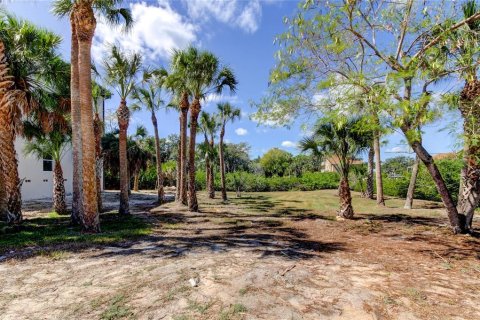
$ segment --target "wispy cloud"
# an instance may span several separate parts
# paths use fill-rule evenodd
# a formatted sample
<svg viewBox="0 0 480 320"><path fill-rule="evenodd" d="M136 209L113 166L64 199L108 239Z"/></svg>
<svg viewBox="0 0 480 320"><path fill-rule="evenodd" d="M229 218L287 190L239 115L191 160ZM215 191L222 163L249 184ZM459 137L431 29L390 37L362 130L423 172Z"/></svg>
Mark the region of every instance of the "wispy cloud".
<svg viewBox="0 0 480 320"><path fill-rule="evenodd" d="M187 9L188 16L195 21L207 22L212 19L232 26L237 27L248 33L255 33L258 29L262 14L262 8L259 0L182 0L183 3Z"/></svg>
<svg viewBox="0 0 480 320"><path fill-rule="evenodd" d="M281 146L287 148L295 148L297 147L297 143L287 140L286 141L282 141Z"/></svg>
<svg viewBox="0 0 480 320"><path fill-rule="evenodd" d="M248 134L248 130L247 130L243 128L237 128L236 130L235 128L235 133L240 136L243 136Z"/></svg>

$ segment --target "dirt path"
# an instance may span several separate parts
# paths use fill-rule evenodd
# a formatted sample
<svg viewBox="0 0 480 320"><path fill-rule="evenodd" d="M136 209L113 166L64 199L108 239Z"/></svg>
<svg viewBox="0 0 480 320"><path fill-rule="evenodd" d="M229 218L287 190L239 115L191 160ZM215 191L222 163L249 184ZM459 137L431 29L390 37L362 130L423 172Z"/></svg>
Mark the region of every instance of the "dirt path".
<svg viewBox="0 0 480 320"><path fill-rule="evenodd" d="M155 225L152 236L118 246L87 248L79 252L61 251L54 255L33 257L25 260L10 259L0 264L0 314L2 319L222 319L478 319L480 314L479 292L480 280L480 240L465 236L452 236L440 225L446 221L436 218L411 218L393 215L361 217L354 221L332 221L331 217L303 211L290 214L281 210L274 210L267 199L252 194L240 199L233 199L228 205L201 197L202 213L191 213L173 203L154 209L144 216ZM139 200L149 202L149 195L143 195Z"/></svg>

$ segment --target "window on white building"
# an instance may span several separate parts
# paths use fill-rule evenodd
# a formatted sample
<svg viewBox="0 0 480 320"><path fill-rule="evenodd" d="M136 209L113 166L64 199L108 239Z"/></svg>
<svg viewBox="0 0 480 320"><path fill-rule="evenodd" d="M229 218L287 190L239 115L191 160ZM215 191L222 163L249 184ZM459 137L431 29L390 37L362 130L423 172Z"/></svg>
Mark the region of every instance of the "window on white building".
<svg viewBox="0 0 480 320"><path fill-rule="evenodd" d="M47 156L43 160L43 171L53 171L53 162L52 158Z"/></svg>

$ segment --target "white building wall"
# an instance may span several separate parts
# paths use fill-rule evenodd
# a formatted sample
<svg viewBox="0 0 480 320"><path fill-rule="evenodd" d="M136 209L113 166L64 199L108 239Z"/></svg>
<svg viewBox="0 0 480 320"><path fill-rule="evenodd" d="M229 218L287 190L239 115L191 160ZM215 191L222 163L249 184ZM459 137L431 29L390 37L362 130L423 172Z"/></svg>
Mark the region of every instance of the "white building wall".
<svg viewBox="0 0 480 320"><path fill-rule="evenodd" d="M29 200L47 198L52 198L53 194L53 171L43 171L43 159L38 160L34 155L24 155L25 140L23 138L17 137L15 147L17 152L18 166L20 180L24 179L21 190L22 196L22 200ZM71 145L66 148L61 162L63 171L66 195L71 195L72 191L73 163ZM103 101L101 97L98 102L98 108L100 117L103 121ZM102 180L103 182L103 171L102 173ZM104 189L102 182L102 190Z"/></svg>
<svg viewBox="0 0 480 320"><path fill-rule="evenodd" d="M53 192L53 171L43 171L43 160L39 160L33 155L25 155L24 150L25 144L25 140L21 138L17 138L15 145L17 153L19 176L23 182L21 190L22 196L22 200L28 200L44 198L52 198ZM72 187L73 165L71 147L67 147L67 148L62 159L62 166L65 182L66 195L72 194Z"/></svg>

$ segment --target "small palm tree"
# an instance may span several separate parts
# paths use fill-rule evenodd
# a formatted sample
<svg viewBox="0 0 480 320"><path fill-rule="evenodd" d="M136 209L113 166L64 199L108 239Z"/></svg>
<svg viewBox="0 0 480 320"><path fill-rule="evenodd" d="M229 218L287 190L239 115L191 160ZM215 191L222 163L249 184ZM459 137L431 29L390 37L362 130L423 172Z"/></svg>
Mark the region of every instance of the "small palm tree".
<svg viewBox="0 0 480 320"><path fill-rule="evenodd" d="M151 120L153 125L155 137L155 147L158 191L157 193L158 203L161 204L164 202L164 184L162 170L162 164L159 133L158 130L158 123L156 113L164 103L161 97L161 90L164 86L169 73L163 68L151 71L145 70L143 76L143 87L139 87L134 91L132 97L139 103L131 106L133 111L141 109L142 104L151 114Z"/></svg>
<svg viewBox="0 0 480 320"><path fill-rule="evenodd" d="M192 46L186 49L187 62L186 69L187 77L185 81L187 87L193 98L190 108L190 123L189 158L188 164L189 170L188 193L188 205L190 211L198 211L198 204L195 187L195 156L196 138L198 123L198 119L201 109L201 101L206 98L208 94L215 93L220 94L227 86L233 93L236 89L237 81L233 72L229 67L221 67L219 60L215 55L207 51L200 51Z"/></svg>
<svg viewBox="0 0 480 320"><path fill-rule="evenodd" d="M117 46L112 46L110 55L104 60L103 64L106 71L106 80L109 85L113 87L120 97L120 105L117 111L117 115L119 127L119 149L120 171L120 204L119 213L124 215L129 213L129 202L128 198L129 186L128 161L127 154L127 132L129 124L130 115L130 111L127 105L127 98L135 91L136 83L136 76L140 69L141 65L141 55L134 53L127 53L121 52Z"/></svg>
<svg viewBox="0 0 480 320"><path fill-rule="evenodd" d="M139 191L139 184L140 172L146 169L149 161L153 157L147 148L145 138L147 137L147 133L146 128L142 126L138 126L134 135L129 139L128 144L128 156L129 166L134 179L133 190L135 191Z"/></svg>
<svg viewBox="0 0 480 320"><path fill-rule="evenodd" d="M234 107L228 103L221 103L217 105L218 111L219 120L221 124L220 137L219 146L220 168L221 175L222 193L222 200L227 202L226 184L225 173L224 152L223 147L224 149L224 143L225 129L227 122L232 122L236 119L241 117L241 113L240 109Z"/></svg>
<svg viewBox="0 0 480 320"><path fill-rule="evenodd" d="M52 159L54 163L53 190L53 209L59 214L67 214L67 209L65 199L65 189L63 171L61 161L70 143L70 136L66 135L59 131L55 130L47 134L39 134L25 145L25 149L24 150L25 154L31 154L36 156L40 160L48 158Z"/></svg>
<svg viewBox="0 0 480 320"><path fill-rule="evenodd" d="M300 143L300 148L304 151L311 151L314 155L333 156L338 159L338 163L335 167L341 177L339 190L340 204L340 209L338 216L344 218L351 219L354 215L349 183L349 175L352 161L362 152L367 149L371 140L371 134L361 131L362 118L353 118L344 120L329 122L323 121L317 125L312 136L304 139Z"/></svg>
<svg viewBox="0 0 480 320"><path fill-rule="evenodd" d="M55 0L53 4L53 14L62 17L70 17L71 31L71 109L73 139L73 186L72 221L81 223L85 232L100 232L100 224L98 210L98 204L96 172L95 149L93 144L95 140L94 123L92 108L91 73L91 48L96 26L95 13L114 26L123 23L125 30L131 27L133 21L130 10L118 6L124 1L118 0Z"/></svg>
<svg viewBox="0 0 480 320"><path fill-rule="evenodd" d="M215 116L213 116L205 112L202 112L200 118L200 128L204 135L204 146L205 162L206 178L206 182L209 198L213 199L215 198L214 177L214 165L216 154L214 144L214 138L219 127L219 124Z"/></svg>

